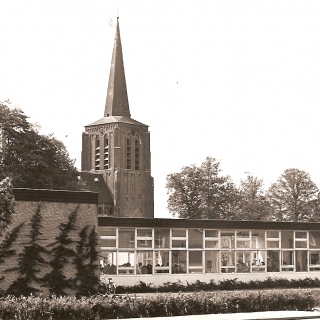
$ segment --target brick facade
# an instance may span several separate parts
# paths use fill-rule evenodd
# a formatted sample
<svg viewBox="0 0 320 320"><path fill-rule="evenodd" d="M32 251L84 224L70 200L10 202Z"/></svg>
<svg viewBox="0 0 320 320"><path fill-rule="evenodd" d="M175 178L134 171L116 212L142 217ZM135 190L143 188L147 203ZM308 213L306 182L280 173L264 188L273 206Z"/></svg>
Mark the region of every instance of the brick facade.
<svg viewBox="0 0 320 320"><path fill-rule="evenodd" d="M7 272L5 270L16 267L18 260L18 254L22 252L25 244L29 241L30 225L30 220L36 211L40 201L42 220L42 228L41 245L46 246L53 242L54 238L60 233L59 226L62 223L66 223L70 214L77 209L77 229L69 234L74 241L79 241L79 233L85 226L89 225L91 231L94 226L98 232L97 208L98 198L98 194L91 192L81 192L67 191L45 190L21 189L14 189L14 193L16 201L14 220L9 229L10 230L22 222L25 223L19 234L18 238L13 247L16 251L16 256L6 260L4 264L0 265L0 269L1 275L5 277L1 282L1 289L6 290L11 283L17 279L18 273L14 270ZM74 278L76 270L71 260L65 269L64 273L67 278ZM50 266L44 266L38 275L39 277L51 271ZM34 286L40 289L43 294L48 294L48 290L36 284ZM53 258L49 254L44 257L47 262ZM97 277L100 271L97 267ZM74 244L74 250L76 245Z"/></svg>

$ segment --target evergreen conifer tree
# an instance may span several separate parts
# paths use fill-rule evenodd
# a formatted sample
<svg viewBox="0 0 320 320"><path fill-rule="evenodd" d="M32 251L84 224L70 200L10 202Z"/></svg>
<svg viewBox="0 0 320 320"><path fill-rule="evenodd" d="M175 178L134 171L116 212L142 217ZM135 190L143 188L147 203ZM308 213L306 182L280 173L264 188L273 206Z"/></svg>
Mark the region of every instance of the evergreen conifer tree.
<svg viewBox="0 0 320 320"><path fill-rule="evenodd" d="M55 239L56 241L50 245L54 246L52 250L53 259L49 263L52 268L51 272L44 276L43 280L48 287L51 294L62 295L67 295L65 289L74 287L72 279L67 279L64 273L64 267L69 262L69 258L73 258L76 256L76 252L72 247L73 241L70 236L70 232L76 229L77 212L80 206L77 206L75 210L69 215L67 223L61 223L59 227L60 233Z"/></svg>
<svg viewBox="0 0 320 320"><path fill-rule="evenodd" d="M16 250L12 249L12 247L17 238L21 228L22 228L24 224L22 223L15 227L9 232L5 236L0 244L0 264L4 264L5 263L7 258L11 257L16 254ZM5 279L3 275L0 279L1 280Z"/></svg>
<svg viewBox="0 0 320 320"><path fill-rule="evenodd" d="M74 261L75 261L77 271L75 280L77 288L77 295L86 295L96 293L98 284L99 284L99 279L96 273L98 266L98 253L97 249L98 241L98 237L94 226L88 235L89 226L85 226L79 234L80 238L77 248L77 255Z"/></svg>
<svg viewBox="0 0 320 320"><path fill-rule="evenodd" d="M30 241L25 244L23 252L19 254L18 265L17 269L19 273L18 279L13 282L9 287L7 291L9 294L20 295L26 295L35 294L40 291L39 289L34 287L34 283L42 283L41 278L37 277L37 274L41 271L40 267L48 264L42 256L42 254L48 253L47 249L39 244L40 238L42 234L40 230L42 226L41 223L42 219L41 212L41 203L39 203L36 211L34 215L32 216L30 224L31 228L29 236Z"/></svg>

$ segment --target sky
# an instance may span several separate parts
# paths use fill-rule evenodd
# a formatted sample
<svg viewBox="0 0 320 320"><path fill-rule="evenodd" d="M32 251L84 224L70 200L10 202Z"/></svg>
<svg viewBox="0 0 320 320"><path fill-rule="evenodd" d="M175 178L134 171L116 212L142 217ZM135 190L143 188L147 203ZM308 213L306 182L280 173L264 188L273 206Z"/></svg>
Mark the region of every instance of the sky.
<svg viewBox="0 0 320 320"><path fill-rule="evenodd" d="M155 218L172 218L167 208L166 175L179 172L183 166L194 164L200 165L208 155L219 160L223 175L229 175L236 184L249 173L263 180L265 189L275 182L286 169L295 168L306 171L320 188L319 118L320 114L320 1L244 0L156 0L106 1L66 0L62 1L34 0L0 0L0 101L10 100L12 105L21 107L32 123L41 124L41 134L51 134L63 142L80 170L81 164L81 137L85 126L103 117L115 31L116 18L119 14L120 29L131 117L148 125L151 133L152 173L155 185Z"/></svg>

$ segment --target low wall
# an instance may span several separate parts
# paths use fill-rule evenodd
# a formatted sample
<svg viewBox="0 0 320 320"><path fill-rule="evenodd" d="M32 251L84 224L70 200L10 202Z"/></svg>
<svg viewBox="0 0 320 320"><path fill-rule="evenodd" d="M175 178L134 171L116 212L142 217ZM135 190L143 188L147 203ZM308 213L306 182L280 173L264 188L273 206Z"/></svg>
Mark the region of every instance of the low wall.
<svg viewBox="0 0 320 320"><path fill-rule="evenodd" d="M71 247L76 249L76 243L79 239L79 232L86 226L95 227L98 233L97 205L98 203L98 194L90 192L62 191L52 190L20 189L14 189L15 203L15 213L13 219L13 223L9 226L8 232L23 221L24 225L20 232L18 237L14 244L12 249L16 250L15 256L6 259L5 263L0 265L0 271L4 278L0 283L2 290L6 290L12 282L16 280L18 276L18 271L13 270L17 265L19 259L18 255L23 252L25 245L29 242L30 226L30 220L36 211L40 202L40 210L42 218L41 226L40 246L49 246L60 233L59 226L62 223L67 223L69 215L77 209L77 219L76 223L77 229L71 232L70 236L74 242ZM74 278L76 273L75 266L70 260L63 272L67 279ZM37 275L39 277L43 276L51 270L49 265L45 265ZM42 294L48 294L48 290L35 283L34 287L40 289ZM53 257L49 254L42 256L48 263ZM5 270L12 269L9 271Z"/></svg>

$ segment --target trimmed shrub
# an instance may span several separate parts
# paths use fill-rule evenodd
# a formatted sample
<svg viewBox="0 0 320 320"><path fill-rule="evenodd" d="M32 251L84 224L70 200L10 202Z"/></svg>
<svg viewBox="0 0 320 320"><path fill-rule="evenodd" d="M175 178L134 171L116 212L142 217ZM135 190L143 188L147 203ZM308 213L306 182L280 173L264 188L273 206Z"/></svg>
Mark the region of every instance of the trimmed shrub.
<svg viewBox="0 0 320 320"><path fill-rule="evenodd" d="M117 293L140 293L163 292L195 292L202 291L225 290L261 289L298 288L320 288L320 280L317 278L313 278L295 279L289 280L285 278L269 277L264 280L258 280L246 282L241 281L236 278L232 279L227 279L216 281L212 279L209 283L203 282L198 280L193 283L187 282L185 286L181 281L164 283L162 286L155 286L152 284L147 284L141 281L137 285L131 286L117 286Z"/></svg>
<svg viewBox="0 0 320 320"><path fill-rule="evenodd" d="M11 296L0 298L0 318L4 320L15 319L31 320L80 319L84 320L95 319L135 318L144 317L193 315L225 313L286 310L310 310L317 304L315 290L306 289L308 290L288 289L284 290L248 291L227 291L205 292L185 293L181 292L177 294L167 293L141 297L134 295L132 298L127 295L121 296L116 296L115 298L100 296L85 297L77 299L75 296L61 297L53 296L47 298L37 297L17 297Z"/></svg>

